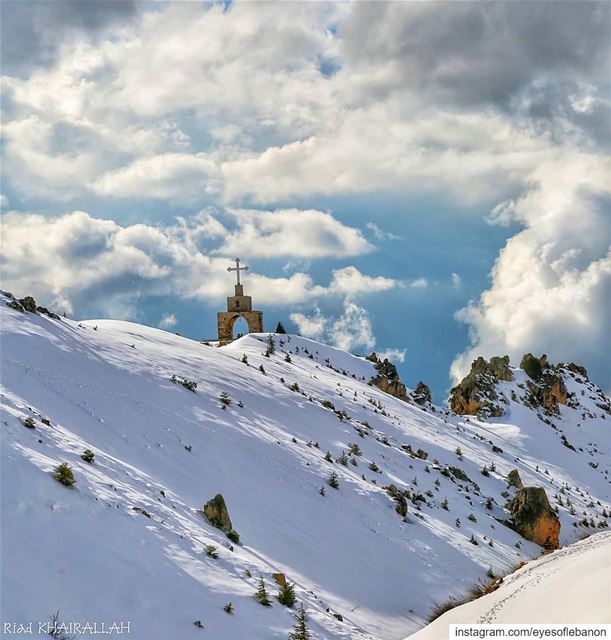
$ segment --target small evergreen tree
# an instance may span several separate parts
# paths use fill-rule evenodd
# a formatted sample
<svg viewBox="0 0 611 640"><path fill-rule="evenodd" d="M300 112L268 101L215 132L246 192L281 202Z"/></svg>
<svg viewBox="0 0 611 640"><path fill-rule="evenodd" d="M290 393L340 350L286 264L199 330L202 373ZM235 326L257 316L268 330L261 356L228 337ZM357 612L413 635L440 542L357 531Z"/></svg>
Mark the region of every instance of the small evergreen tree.
<svg viewBox="0 0 611 640"><path fill-rule="evenodd" d="M371 461L368 466L369 466L369 469L374 472L378 472L379 471L379 467L377 465L374 461Z"/></svg>
<svg viewBox="0 0 611 640"><path fill-rule="evenodd" d="M234 610L233 606L231 602L226 603L223 608L226 613L231 615L232 613L233 615Z"/></svg>
<svg viewBox="0 0 611 640"><path fill-rule="evenodd" d="M307 626L307 617L302 603L296 615L296 621L293 629L288 636L288 640L311 640L312 636Z"/></svg>
<svg viewBox="0 0 611 640"><path fill-rule="evenodd" d="M275 333L280 334L286 334L286 331L282 323L280 322L278 322L275 332Z"/></svg>
<svg viewBox="0 0 611 640"><path fill-rule="evenodd" d="M265 375L266 373L265 369L264 368L263 364L262 363L259 367L259 371Z"/></svg>
<svg viewBox="0 0 611 640"><path fill-rule="evenodd" d="M209 544L205 546L205 550L206 554L214 559L218 558L218 554L216 545Z"/></svg>
<svg viewBox="0 0 611 640"><path fill-rule="evenodd" d="M360 456L363 454L362 453L358 444L354 443L349 443L348 445L350 453L355 456Z"/></svg>
<svg viewBox="0 0 611 640"><path fill-rule="evenodd" d="M348 457L345 451L343 451L341 455L338 457L336 461L344 466L347 466L348 462Z"/></svg>
<svg viewBox="0 0 611 640"><path fill-rule="evenodd" d="M473 522L477 522L477 520L476 516L472 513L471 512L468 516L468 519Z"/></svg>
<svg viewBox="0 0 611 640"><path fill-rule="evenodd" d="M493 508L493 499L492 497L488 497L486 500L486 507L488 510L492 510Z"/></svg>
<svg viewBox="0 0 611 640"><path fill-rule="evenodd" d="M444 510L448 510L449 512L449 506L447 498L446 499L445 498L441 504L441 506Z"/></svg>
<svg viewBox="0 0 611 640"><path fill-rule="evenodd" d="M76 481L73 474L71 467L66 463L62 463L56 467L54 471L54 477L57 481L66 486L72 486Z"/></svg>
<svg viewBox="0 0 611 640"><path fill-rule="evenodd" d="M333 463L333 459L329 451L327 451L324 457L324 459L328 462L329 462Z"/></svg>
<svg viewBox="0 0 611 640"><path fill-rule="evenodd" d="M455 526L458 528L460 528L461 524L461 522L459 518L457 518L455 522Z"/></svg>
<svg viewBox="0 0 611 640"><path fill-rule="evenodd" d="M335 489L339 489L339 484L338 477L337 473L333 471L330 475L327 481L328 485Z"/></svg>
<svg viewBox="0 0 611 640"><path fill-rule="evenodd" d="M456 454L459 459L459 460L463 460L463 458L462 451L460 447L457 447L455 451Z"/></svg>
<svg viewBox="0 0 611 640"><path fill-rule="evenodd" d="M275 343L273 339L273 336L270 334L268 338L266 351L264 352L264 356L266 357L270 357L271 355L275 353Z"/></svg>
<svg viewBox="0 0 611 640"><path fill-rule="evenodd" d="M93 463L95 455L93 451L89 449L85 449L83 453L82 453L80 457L85 461L89 463Z"/></svg>
<svg viewBox="0 0 611 640"><path fill-rule="evenodd" d="M475 538L473 534L472 533L469 542L477 546L479 544L477 540Z"/></svg>
<svg viewBox="0 0 611 640"><path fill-rule="evenodd" d="M288 607L292 607L295 603L295 599L294 587L291 583L287 582L285 586L281 586L279 590L277 598L280 603Z"/></svg>
<svg viewBox="0 0 611 640"><path fill-rule="evenodd" d="M229 406L233 403L227 392L224 391L220 393L219 399L220 401L223 406Z"/></svg>
<svg viewBox="0 0 611 640"><path fill-rule="evenodd" d="M325 486L321 486L320 490L319 491L320 495L324 497L326 494L324 487Z"/></svg>
<svg viewBox="0 0 611 640"><path fill-rule="evenodd" d="M246 354L243 354L242 359L241 357L241 362L245 364L248 364L248 359Z"/></svg>
<svg viewBox="0 0 611 640"><path fill-rule="evenodd" d="M262 605L268 607L272 604L268 596L263 578L264 577L260 577L258 585L258 589L255 593L254 598Z"/></svg>
<svg viewBox="0 0 611 640"><path fill-rule="evenodd" d="M487 466L485 464L484 466L481 470L481 474L487 477L488 475L489 477L489 471Z"/></svg>
<svg viewBox="0 0 611 640"><path fill-rule="evenodd" d="M285 355L285 362L290 363L292 362L289 352L288 354L288 351Z"/></svg>

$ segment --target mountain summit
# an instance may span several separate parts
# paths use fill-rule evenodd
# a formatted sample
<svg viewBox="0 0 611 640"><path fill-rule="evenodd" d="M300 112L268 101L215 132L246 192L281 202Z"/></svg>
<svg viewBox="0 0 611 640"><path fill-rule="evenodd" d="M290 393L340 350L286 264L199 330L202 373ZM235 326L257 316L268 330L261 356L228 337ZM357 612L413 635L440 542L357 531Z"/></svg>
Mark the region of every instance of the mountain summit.
<svg viewBox="0 0 611 640"><path fill-rule="evenodd" d="M403 398L384 393L379 379L392 368L295 335L250 334L220 349L135 323L105 320L70 321L5 296L0 309L2 373L2 587L4 620L47 620L56 610L64 620L129 621L132 638L286 639L302 609L315 638L395 640L421 629L436 603L463 596L474 584L542 554L544 546L564 545L609 526L611 509L608 400L583 372L567 366L555 368L567 395L554 411L531 399L543 381L505 363L508 375L487 381L503 411L476 416L459 415L430 403L422 386L416 393L392 383ZM549 536L540 540L542 518Z"/></svg>

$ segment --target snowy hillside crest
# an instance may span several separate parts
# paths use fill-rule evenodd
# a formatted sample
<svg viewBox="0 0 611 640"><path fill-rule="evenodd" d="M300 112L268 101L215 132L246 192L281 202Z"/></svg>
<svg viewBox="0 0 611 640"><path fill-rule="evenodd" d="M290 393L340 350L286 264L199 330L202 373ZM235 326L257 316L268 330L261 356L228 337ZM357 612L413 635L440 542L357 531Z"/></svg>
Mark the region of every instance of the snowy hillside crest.
<svg viewBox="0 0 611 640"><path fill-rule="evenodd" d="M578 365L524 364L528 372L501 359L479 364L461 390L463 416L432 404L423 387L409 391L387 366L296 335L249 334L220 349L135 323L106 320L75 322L5 294L0 317L2 332L2 437L3 537L11 552L2 554L3 619L45 620L58 609L64 619L130 620L132 637L285 639L305 624L315 638L402 638L423 626L436 603L461 598L473 585L543 553L541 533L555 527L560 546L609 527L610 506L609 401ZM516 521L530 487L549 501L529 523L533 533Z"/></svg>

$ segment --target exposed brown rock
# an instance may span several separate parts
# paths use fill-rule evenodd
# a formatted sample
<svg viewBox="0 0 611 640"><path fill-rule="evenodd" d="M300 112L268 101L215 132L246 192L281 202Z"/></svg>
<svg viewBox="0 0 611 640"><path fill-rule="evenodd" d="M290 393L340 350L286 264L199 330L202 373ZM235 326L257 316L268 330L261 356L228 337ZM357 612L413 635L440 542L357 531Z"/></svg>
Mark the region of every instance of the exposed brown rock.
<svg viewBox="0 0 611 640"><path fill-rule="evenodd" d="M430 388L426 384L421 381L419 381L414 389L413 394L413 398L416 403L420 405L423 405L428 402L431 403L431 395Z"/></svg>
<svg viewBox="0 0 611 640"><path fill-rule="evenodd" d="M276 582L278 585L282 587L286 587L287 583L285 574L283 573L272 573L272 577Z"/></svg>
<svg viewBox="0 0 611 640"><path fill-rule="evenodd" d="M518 471L517 469L512 469L514 470L510 471L507 477L507 481L509 485L520 489L524 486Z"/></svg>
<svg viewBox="0 0 611 640"><path fill-rule="evenodd" d="M544 489L540 487L524 487L519 489L515 497L507 505L511 513L513 527L523 537L534 542L547 549L557 549L559 545L560 522L556 514L550 505Z"/></svg>
<svg viewBox="0 0 611 640"><path fill-rule="evenodd" d="M21 304L25 311L33 313L37 313L37 306L34 298L30 296L27 296L19 300L20 305Z"/></svg>
<svg viewBox="0 0 611 640"><path fill-rule="evenodd" d="M507 403L503 397L498 395L495 386L498 381L511 381L513 376L509 367L509 356L501 357L492 357L488 363L483 357L478 357L472 364L470 373L456 386L451 390L450 405L453 412L462 415L477 415L481 417L498 417L504 414L503 404Z"/></svg>
<svg viewBox="0 0 611 640"><path fill-rule="evenodd" d="M203 513L211 524L226 533L230 533L233 529L226 504L222 494L219 493L206 503L203 508Z"/></svg>
<svg viewBox="0 0 611 640"><path fill-rule="evenodd" d="M529 403L534 406L544 407L548 411L552 413L559 413L559 404L566 404L568 397L568 393L562 377L551 369L547 369L537 382L528 381L528 387L530 392Z"/></svg>
<svg viewBox="0 0 611 640"><path fill-rule="evenodd" d="M380 361L373 353L369 358L373 363L372 356L376 357L375 365L378 375L370 380L371 383L382 391L407 402L408 397L405 385L401 381L395 366L386 359Z"/></svg>

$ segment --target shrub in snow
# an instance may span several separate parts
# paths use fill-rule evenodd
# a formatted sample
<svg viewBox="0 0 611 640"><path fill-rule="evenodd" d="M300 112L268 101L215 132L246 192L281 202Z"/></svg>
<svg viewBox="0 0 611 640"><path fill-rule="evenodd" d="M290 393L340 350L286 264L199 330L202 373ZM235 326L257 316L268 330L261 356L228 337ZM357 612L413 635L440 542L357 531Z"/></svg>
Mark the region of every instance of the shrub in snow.
<svg viewBox="0 0 611 640"><path fill-rule="evenodd" d="M209 544L205 546L205 550L206 554L214 559L218 558L217 546Z"/></svg>
<svg viewBox="0 0 611 640"><path fill-rule="evenodd" d="M332 472L329 477L327 481L328 485L335 489L339 489L339 485L338 476L336 472Z"/></svg>
<svg viewBox="0 0 611 640"><path fill-rule="evenodd" d="M333 403L331 401L324 399L321 401L321 405L326 408L335 411L335 407Z"/></svg>
<svg viewBox="0 0 611 640"><path fill-rule="evenodd" d="M234 610L233 606L231 602L229 602L224 605L223 610L228 614L233 614Z"/></svg>
<svg viewBox="0 0 611 640"><path fill-rule="evenodd" d="M293 629L288 636L288 640L311 640L311 634L307 626L307 617L303 605L301 605L296 615L296 621Z"/></svg>
<svg viewBox="0 0 611 640"><path fill-rule="evenodd" d="M193 624L198 628L199 628L203 629L204 627L203 622L202 624L201 620L195 620Z"/></svg>
<svg viewBox="0 0 611 640"><path fill-rule="evenodd" d="M279 592L277 598L280 603L288 607L292 607L295 603L294 585L287 582L286 585L280 587Z"/></svg>
<svg viewBox="0 0 611 640"><path fill-rule="evenodd" d="M370 470L374 472L378 472L379 471L379 467L377 465L374 461L371 461L368 466Z"/></svg>
<svg viewBox="0 0 611 640"><path fill-rule="evenodd" d="M85 449L83 453L81 454L81 458L85 461L89 463L93 463L95 455L93 451L89 449Z"/></svg>
<svg viewBox="0 0 611 640"><path fill-rule="evenodd" d="M56 467L54 471L54 477L57 481L66 486L72 486L76 481L73 474L72 470L67 463L62 463Z"/></svg>
<svg viewBox="0 0 611 640"><path fill-rule="evenodd" d="M223 406L229 406L233 403L227 392L224 391L220 393L219 399L220 401Z"/></svg>
<svg viewBox="0 0 611 640"><path fill-rule="evenodd" d="M32 417L29 416L22 420L23 425L28 428L33 429L35 428L35 422Z"/></svg>
<svg viewBox="0 0 611 640"><path fill-rule="evenodd" d="M60 619L59 610L52 615L50 617L48 625L47 635L56 640L74 640L74 636L68 636L65 631L66 625Z"/></svg>
<svg viewBox="0 0 611 640"><path fill-rule="evenodd" d="M175 384L179 384L191 391L195 392L197 388L197 382L178 376L172 374L171 381Z"/></svg>
<svg viewBox="0 0 611 640"><path fill-rule="evenodd" d="M349 443L348 445L350 453L355 456L360 456L363 454L362 453L358 444L354 443Z"/></svg>
<svg viewBox="0 0 611 640"><path fill-rule="evenodd" d="M263 578L260 577L257 590L254 595L254 598L262 605L268 607L272 604L268 596Z"/></svg>
<svg viewBox="0 0 611 640"><path fill-rule="evenodd" d="M238 532L233 529L226 534L229 539L236 544L239 544L240 538Z"/></svg>

